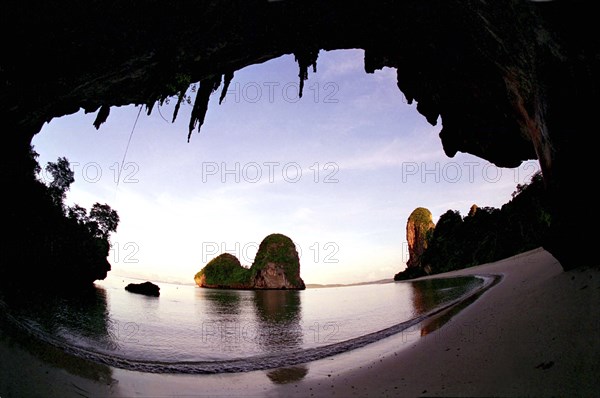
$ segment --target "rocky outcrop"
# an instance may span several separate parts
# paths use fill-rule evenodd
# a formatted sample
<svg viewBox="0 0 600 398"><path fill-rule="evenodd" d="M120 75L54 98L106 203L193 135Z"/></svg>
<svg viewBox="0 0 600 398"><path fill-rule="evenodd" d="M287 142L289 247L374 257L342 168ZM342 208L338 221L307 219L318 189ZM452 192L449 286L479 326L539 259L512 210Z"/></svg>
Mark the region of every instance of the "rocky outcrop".
<svg viewBox="0 0 600 398"><path fill-rule="evenodd" d="M201 270L194 277L195 283L200 287L215 288L252 289L250 270L242 266L239 260L234 255L227 253L223 253L212 260Z"/></svg>
<svg viewBox="0 0 600 398"><path fill-rule="evenodd" d="M305 289L305 285L300 275L300 266L299 257L294 244L292 240L286 236L281 234L271 234L264 239L261 243L251 269L254 273L253 288L262 289Z"/></svg>
<svg viewBox="0 0 600 398"><path fill-rule="evenodd" d="M133 283L128 284L124 289L128 291L134 293L157 297L160 295L160 287L148 281L146 282L137 284Z"/></svg>
<svg viewBox="0 0 600 398"><path fill-rule="evenodd" d="M468 217L473 217L475 215L479 208L476 204L473 204L470 208L469 212L468 213Z"/></svg>
<svg viewBox="0 0 600 398"><path fill-rule="evenodd" d="M431 2L419 0L372 2L341 0L232 1L186 2L170 0L151 2L137 0L115 3L101 0L92 2L68 2L60 5L42 1L8 2L1 11L0 31L6 39L0 64L0 118L3 132L0 159L4 183L16 193L9 210L17 214L33 207L18 188L27 166L26 156L33 136L51 119L80 111L97 112L95 126L100 126L109 116L111 107L132 104L146 104L148 112L171 95L183 101L192 83L196 85L196 97L186 135L203 124L211 92L221 85L225 91L236 70L293 52L298 63L300 84L307 78L309 67L316 68L319 50L364 48L366 73L385 67L397 67L397 84L409 103L417 101L417 109L432 125L442 121L440 136L445 153L452 158L458 151L471 153L504 167L519 165L524 159L539 159L552 201L553 221L551 238L546 246L566 268L598 263L592 249L573 249L594 247L593 234L577 236L578 221L570 215L581 197L594 197L590 186L596 149L589 143L588 134L596 129L594 114L600 99L600 43L598 39L593 2L448 0ZM17 237L28 229L9 217L4 226ZM10 240L1 252L11 251Z"/></svg>
<svg viewBox="0 0 600 398"><path fill-rule="evenodd" d="M254 280L254 284L253 288L258 289L304 289L305 287L303 283L292 283L287 279L284 267L279 264L272 262L268 262L263 269L257 272L257 274Z"/></svg>
<svg viewBox="0 0 600 398"><path fill-rule="evenodd" d="M199 287L241 289L285 289L300 290L305 289L305 285L300 275L300 266L298 253L292 240L283 234L273 234L266 237L261 243L253 264L250 268L243 267L235 256L228 253L222 254L212 260L200 271L195 275L194 280Z"/></svg>
<svg viewBox="0 0 600 398"><path fill-rule="evenodd" d="M428 209L421 207L417 207L410 215L407 221L406 230L406 235L408 246L409 258L406 264L406 269L394 275L394 280L397 281L416 278L430 273L430 268L427 264L422 264L422 257L428 246L428 242L433 232L435 225L432 220L432 214Z"/></svg>
<svg viewBox="0 0 600 398"><path fill-rule="evenodd" d="M418 207L409 216L406 227L406 235L408 244L409 258L407 262L407 268L422 267L421 258L427 247L428 240L435 226L432 220L432 213L427 209L422 207Z"/></svg>

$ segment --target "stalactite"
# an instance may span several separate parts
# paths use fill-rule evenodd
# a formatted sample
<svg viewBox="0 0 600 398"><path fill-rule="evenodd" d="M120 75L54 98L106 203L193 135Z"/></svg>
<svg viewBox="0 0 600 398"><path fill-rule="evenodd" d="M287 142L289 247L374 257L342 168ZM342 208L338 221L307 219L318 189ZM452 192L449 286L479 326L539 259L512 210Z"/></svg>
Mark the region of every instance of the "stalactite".
<svg viewBox="0 0 600 398"><path fill-rule="evenodd" d="M100 109L93 124L96 129L99 129L100 125L104 123L107 119L109 115L110 111L110 106L103 105Z"/></svg>
<svg viewBox="0 0 600 398"><path fill-rule="evenodd" d="M304 81L308 79L308 67L312 66L314 74L316 71L316 66L319 50L306 50L298 51L294 53L295 59L298 63L299 67L299 97L301 98L303 94Z"/></svg>
<svg viewBox="0 0 600 398"><path fill-rule="evenodd" d="M234 72L226 72L223 76L224 80L224 84L221 93L219 101L219 105L221 104L225 97L228 90L230 84L234 76Z"/></svg>
<svg viewBox="0 0 600 398"><path fill-rule="evenodd" d="M180 106L185 96L186 90L181 90L179 93L177 102L175 106L173 114L172 123L174 123L178 114L178 112L180 108Z"/></svg>
<svg viewBox="0 0 600 398"><path fill-rule="evenodd" d="M193 129L198 125L198 131L199 131L204 122L209 103L210 95L220 86L221 80L221 74L216 77L209 78L200 82L200 86L198 90L190 118L188 138L188 143L190 140Z"/></svg>
<svg viewBox="0 0 600 398"><path fill-rule="evenodd" d="M147 112L148 117L150 115L151 115L155 102L154 100L151 101L146 104Z"/></svg>
<svg viewBox="0 0 600 398"><path fill-rule="evenodd" d="M397 86L399 89L404 95L406 99L408 104L411 105L413 102L414 98L412 93L407 87L403 87L403 85L401 82L400 72L400 68L398 68L397 71Z"/></svg>

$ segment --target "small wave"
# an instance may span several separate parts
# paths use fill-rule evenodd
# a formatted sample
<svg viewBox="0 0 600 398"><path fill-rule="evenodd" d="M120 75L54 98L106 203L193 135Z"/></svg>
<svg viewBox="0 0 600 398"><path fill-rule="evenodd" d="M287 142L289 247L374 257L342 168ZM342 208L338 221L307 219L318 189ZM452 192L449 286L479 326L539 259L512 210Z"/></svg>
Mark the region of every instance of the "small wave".
<svg viewBox="0 0 600 398"><path fill-rule="evenodd" d="M153 373L203 374L234 373L268 369L292 366L318 360L353 350L367 345L402 332L442 312L483 292L497 281L498 277L487 275L475 276L483 280L482 284L463 295L410 320L393 325L384 329L354 338L320 347L301 349L291 352L273 354L226 360L175 362L168 362L137 360L105 354L72 345L54 338L50 335L41 331L36 325L24 320L20 320L5 312L6 318L21 329L38 339L61 349L69 354L114 367L137 371Z"/></svg>

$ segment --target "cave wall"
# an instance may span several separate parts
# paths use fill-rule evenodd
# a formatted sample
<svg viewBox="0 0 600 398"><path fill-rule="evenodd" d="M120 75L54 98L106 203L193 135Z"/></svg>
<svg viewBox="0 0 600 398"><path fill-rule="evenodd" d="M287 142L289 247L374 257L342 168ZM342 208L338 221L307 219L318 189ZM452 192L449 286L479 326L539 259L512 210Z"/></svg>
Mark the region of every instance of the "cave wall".
<svg viewBox="0 0 600 398"><path fill-rule="evenodd" d="M547 246L566 268L597 261L587 254L564 249L583 242L572 237L573 222L569 214L576 201L564 194L567 189L584 196L588 190L572 181L582 164L575 160L592 153L590 146L581 145L586 134L596 127L591 119L598 96L598 42L591 10L586 2L550 2L462 0L406 1L294 0L114 1L83 1L10 1L4 5L0 25L5 42L0 68L0 119L2 123L2 167L6 180L18 187L30 141L46 121L79 111L97 112L96 127L109 117L111 106L145 104L149 113L155 104L169 96L185 93L191 83L200 83L188 130L181 137L201 128L210 93L230 80L240 68L292 53L298 61L301 82L310 67L317 67L319 50L364 48L366 73L386 66L397 67L398 87L409 101L417 101L417 109L431 124L442 123L440 138L447 156L454 156L458 151L471 153L504 167L518 166L522 160L538 158L555 205L553 232Z"/></svg>

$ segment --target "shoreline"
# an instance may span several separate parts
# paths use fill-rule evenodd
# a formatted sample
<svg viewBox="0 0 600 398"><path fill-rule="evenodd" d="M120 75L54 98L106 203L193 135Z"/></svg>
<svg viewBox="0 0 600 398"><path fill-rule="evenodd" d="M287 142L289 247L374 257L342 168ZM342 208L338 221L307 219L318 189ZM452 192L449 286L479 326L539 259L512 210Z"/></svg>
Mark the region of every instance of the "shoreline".
<svg viewBox="0 0 600 398"><path fill-rule="evenodd" d="M56 349L45 349L41 354L35 344L27 349L22 342L4 333L0 335L1 376L0 396L170 396L175 395L200 396L432 396L441 395L482 396L565 395L594 396L600 389L597 375L600 371L600 319L596 306L600 301L600 269L586 269L563 272L555 258L542 249L536 249L501 261L419 279L472 275L498 275L502 277L495 286L486 289L470 303L454 306L404 331L363 347L312 362L282 368L229 374L194 375L145 373L93 363L79 358L73 363Z"/></svg>

